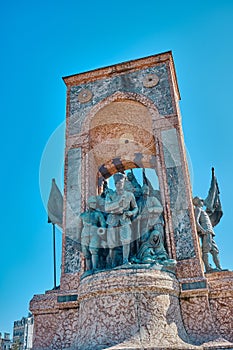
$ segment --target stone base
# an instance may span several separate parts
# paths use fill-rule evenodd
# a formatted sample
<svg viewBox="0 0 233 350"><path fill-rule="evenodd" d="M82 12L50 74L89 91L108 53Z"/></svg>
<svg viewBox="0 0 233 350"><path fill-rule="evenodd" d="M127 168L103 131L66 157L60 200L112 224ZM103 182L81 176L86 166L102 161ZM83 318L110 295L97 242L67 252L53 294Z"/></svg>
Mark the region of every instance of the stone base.
<svg viewBox="0 0 233 350"><path fill-rule="evenodd" d="M80 308L79 309L80 325L77 336L76 343L77 349L87 350L107 348L125 341L133 348L141 348L155 347L166 348L170 347L183 348L193 348L183 326L180 312L179 299L179 285L175 276L171 273L156 270L134 269L114 270L97 274L87 277L81 281L79 291Z"/></svg>
<svg viewBox="0 0 233 350"><path fill-rule="evenodd" d="M133 343L127 342L128 343L123 343L116 346L105 348L101 350L150 350L182 350L190 350L194 349L190 344L190 347L187 343L187 347L179 347L175 346L165 347L159 346L153 347L155 346L149 347L143 347L143 345L139 345L139 347L135 346ZM223 341L219 340L219 342L210 343L202 346L196 347L194 348L196 349L209 350L217 350L224 349L233 350L233 345L231 344L226 343ZM69 350L73 350L75 349L71 349Z"/></svg>
<svg viewBox="0 0 233 350"><path fill-rule="evenodd" d="M205 283L207 287L203 286L203 282L195 281L195 279L185 280L192 283L185 283L190 287L185 290L181 289L180 302L183 321L186 330L191 340L197 344L209 343L213 341L218 342L219 339L224 339L233 342L233 272L228 271L210 273L205 275L206 279Z"/></svg>
<svg viewBox="0 0 233 350"><path fill-rule="evenodd" d="M232 279L233 273L219 273L206 276L208 283L188 281L178 281L175 275L171 272L154 269L135 269L129 268L100 272L81 279L78 289L49 291L44 295L34 296L31 302L30 308L34 316L34 335L33 350L66 350L93 350L168 349L233 349L230 330L232 317L232 309L224 309L228 316L228 320L224 323L217 313L217 309L221 311L222 298L226 297L223 290L229 294L233 286ZM222 321L223 326L216 327L215 321ZM233 299L230 293L230 299L225 299L226 303ZM209 293L211 297L210 303L208 297ZM214 294L217 287L218 294ZM210 289L204 288L206 284Z"/></svg>

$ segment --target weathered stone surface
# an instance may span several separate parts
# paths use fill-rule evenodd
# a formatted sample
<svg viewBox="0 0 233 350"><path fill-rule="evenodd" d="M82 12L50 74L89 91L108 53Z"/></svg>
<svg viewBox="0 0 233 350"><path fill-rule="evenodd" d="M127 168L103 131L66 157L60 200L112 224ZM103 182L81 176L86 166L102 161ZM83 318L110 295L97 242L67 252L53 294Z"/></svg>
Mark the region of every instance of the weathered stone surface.
<svg viewBox="0 0 233 350"><path fill-rule="evenodd" d="M90 112L91 108L102 100L113 94L117 91L135 93L144 95L151 100L157 105L160 115L169 115L174 113L171 94L170 86L166 64L161 64L161 65L122 75L111 78L107 78L81 85L72 87L70 93L70 101L69 130L69 134L75 134L81 132L82 124L86 115ZM143 81L146 76L155 73L159 78L159 82L156 86L149 88L143 86ZM85 104L81 103L78 98L79 94L83 89L87 89L92 92L93 98Z"/></svg>
<svg viewBox="0 0 233 350"><path fill-rule="evenodd" d="M209 290L210 309L217 329L221 336L230 341L233 342L233 272L229 271L219 272L210 274L206 274L207 280L208 280Z"/></svg>
<svg viewBox="0 0 233 350"><path fill-rule="evenodd" d="M51 291L43 295L34 296L30 306L35 318L35 329L34 350L63 349L76 350L109 349L215 349L232 348L232 321L232 308L233 272L226 272L207 275L208 284L193 278L183 281L190 287L181 291L181 299L179 282L173 274L157 270L147 270L121 269L113 271L108 271L87 277L81 280L80 287L71 294L69 290ZM74 294L78 297L77 301L69 301ZM69 300L58 303L59 297L64 296L59 300ZM204 287L209 285L209 289Z"/></svg>
<svg viewBox="0 0 233 350"><path fill-rule="evenodd" d="M184 210L174 210L176 209L172 210L172 218L174 230L174 240L176 247L176 258L179 262L179 260L189 259L195 257L195 252L193 240L192 229L190 221L189 211L188 209Z"/></svg>
<svg viewBox="0 0 233 350"><path fill-rule="evenodd" d="M48 349L55 350L70 348L73 344L75 335L77 331L78 325L78 315L76 309L64 309L59 311L55 314L45 315L43 314L35 316L35 337L33 343L33 350L39 350L43 349L50 350Z"/></svg>
<svg viewBox="0 0 233 350"><path fill-rule="evenodd" d="M65 248L63 252L64 256L64 269L66 273L73 273L80 270L80 254L77 248L77 244L81 242L76 242L76 232L77 222L78 216L81 210L81 148L75 148L68 151L67 162L68 162L67 167L66 174L67 178L66 197L66 227Z"/></svg>
<svg viewBox="0 0 233 350"><path fill-rule="evenodd" d="M233 272L225 272L223 271L218 273L206 274L207 282L207 287L202 289L200 288L182 291L181 296L181 305L182 315L185 327L192 340L198 344L202 344L204 342L212 342L221 339L226 346L226 341L233 342L233 296ZM190 278L190 281L195 281L195 279Z"/></svg>
<svg viewBox="0 0 233 350"><path fill-rule="evenodd" d="M80 326L77 335L77 339L76 343L77 349L103 349L123 342L128 343L133 337L134 341L134 347L149 348L153 347L166 348L170 347L189 348L194 348L190 342L183 326L180 311L179 301L178 297L179 293L179 285L174 275L162 271L150 270L119 270L117 271L105 272L86 278L81 282L79 295L80 301Z"/></svg>

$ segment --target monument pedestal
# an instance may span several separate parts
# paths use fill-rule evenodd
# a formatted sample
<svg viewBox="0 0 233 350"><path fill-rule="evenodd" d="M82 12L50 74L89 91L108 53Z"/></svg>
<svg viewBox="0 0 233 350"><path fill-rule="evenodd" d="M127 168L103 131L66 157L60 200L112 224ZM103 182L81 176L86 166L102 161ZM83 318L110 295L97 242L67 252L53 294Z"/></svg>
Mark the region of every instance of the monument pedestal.
<svg viewBox="0 0 233 350"><path fill-rule="evenodd" d="M220 271L222 272L217 272L205 274L206 280L200 281L190 278L189 281L180 280L181 284L181 288L180 301L182 318L184 326L191 341L197 344L201 344L206 348L211 348L218 349L223 347L227 347L233 348L233 344L228 342L233 342L232 314L233 308L233 271Z"/></svg>
<svg viewBox="0 0 233 350"><path fill-rule="evenodd" d="M191 343L184 328L180 312L179 295L180 291L178 281L174 274L165 271L152 269L131 269L133 268L108 271L92 275L83 279L80 284L79 293L79 299L80 303L79 312L79 327L75 344L75 348L84 350L113 348L118 349L165 349L169 348L180 349L191 349L198 348Z"/></svg>
<svg viewBox="0 0 233 350"><path fill-rule="evenodd" d="M174 349L233 349L232 339L232 308L233 272L221 272L207 275L207 288L203 288L203 283L193 281L190 279L189 283L178 280L172 272L164 271L162 267L155 264L154 268L143 268L121 267L117 269L100 272L80 279L74 279L70 276L73 282L64 284L60 290L49 291L42 295L35 295L30 304L30 308L34 316L34 333L33 350L99 350ZM63 289L71 285L72 289Z"/></svg>

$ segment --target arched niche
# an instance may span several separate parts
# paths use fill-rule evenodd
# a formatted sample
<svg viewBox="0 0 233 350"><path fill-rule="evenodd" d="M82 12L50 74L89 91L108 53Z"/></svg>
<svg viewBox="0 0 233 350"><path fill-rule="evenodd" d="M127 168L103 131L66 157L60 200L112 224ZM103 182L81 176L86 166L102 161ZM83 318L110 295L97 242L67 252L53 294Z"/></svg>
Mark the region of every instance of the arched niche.
<svg viewBox="0 0 233 350"><path fill-rule="evenodd" d="M85 123L85 127L89 126L88 135L89 133L89 146L85 161L88 168L89 180L88 191L88 195L96 193L101 178L106 178L119 171L135 168L156 168L156 150L155 137L153 133L155 118L157 112L154 106L152 111L150 101L147 108L143 99L143 104L137 96L125 96L125 93L110 98L106 101L102 102L102 106L89 116L89 120Z"/></svg>

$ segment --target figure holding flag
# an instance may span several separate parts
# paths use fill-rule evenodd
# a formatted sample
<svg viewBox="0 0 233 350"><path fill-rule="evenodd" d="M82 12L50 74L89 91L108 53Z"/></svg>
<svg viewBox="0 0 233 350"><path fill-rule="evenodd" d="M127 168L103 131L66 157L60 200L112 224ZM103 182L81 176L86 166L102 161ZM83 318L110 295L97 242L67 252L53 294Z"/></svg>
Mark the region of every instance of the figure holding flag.
<svg viewBox="0 0 233 350"><path fill-rule="evenodd" d="M216 243L214 239L215 234L213 228L220 220L223 214L220 201L219 194L220 194L218 186L217 180L214 174L214 168L212 168L212 176L211 185L208 194L207 198L204 200L198 197L193 197L194 212L196 221L197 231L201 239L202 245L202 257L205 267L207 273L211 272L220 271L222 270L220 265L219 254L219 250ZM216 267L214 270L210 265L208 256L210 252L211 256L212 255L214 263ZM206 206L206 210L203 209L204 204Z"/></svg>

